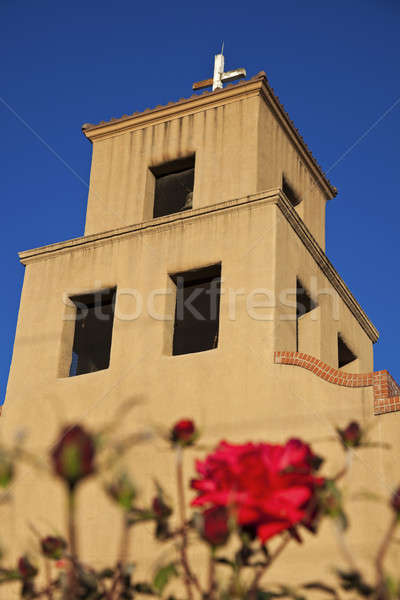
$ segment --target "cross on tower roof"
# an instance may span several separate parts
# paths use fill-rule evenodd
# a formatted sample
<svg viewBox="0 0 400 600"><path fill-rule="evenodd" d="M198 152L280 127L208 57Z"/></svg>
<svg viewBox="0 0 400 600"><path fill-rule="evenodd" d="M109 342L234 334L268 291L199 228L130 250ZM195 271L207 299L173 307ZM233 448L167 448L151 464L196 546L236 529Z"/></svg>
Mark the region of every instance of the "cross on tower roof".
<svg viewBox="0 0 400 600"><path fill-rule="evenodd" d="M192 89L197 90L206 88L212 86L212 91L223 88L223 83L231 82L242 78L246 76L246 70L242 68L226 72L224 72L224 63L223 46L220 54L215 55L214 64L214 74L213 78L197 82L193 84Z"/></svg>

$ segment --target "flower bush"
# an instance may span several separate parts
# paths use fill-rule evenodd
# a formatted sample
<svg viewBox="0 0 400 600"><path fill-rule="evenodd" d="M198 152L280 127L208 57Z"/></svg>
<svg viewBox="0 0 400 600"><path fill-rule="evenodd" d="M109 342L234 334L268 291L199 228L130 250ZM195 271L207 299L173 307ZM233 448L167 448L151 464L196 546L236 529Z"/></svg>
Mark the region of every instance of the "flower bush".
<svg viewBox="0 0 400 600"><path fill-rule="evenodd" d="M63 482L67 501L66 535L39 535L36 555L22 554L14 568L0 566L0 588L19 581L21 598L56 600L113 600L155 597L171 600L253 600L326 598L341 599L343 593L351 592L351 599L400 600L400 580L387 574L384 564L400 520L400 487L387 499L393 513L387 532L377 549L374 567L367 577L356 569L350 556L348 570L337 570L337 586L321 581L313 581L292 587L286 583L272 585L268 577L268 570L284 551L288 544L302 541L302 527L317 535L321 519L331 519L335 524L344 548L347 523L339 482L349 470L353 453L373 444L367 440L367 432L354 422L336 430L336 439L344 453L344 466L337 474L319 474L323 461L304 440L293 438L283 444L253 443L236 444L222 441L202 460L195 461L197 476L189 483L185 477L185 454L199 439L199 430L191 419L182 419L173 425L164 437L175 454L177 505L173 504L159 482L155 481L155 494L148 506L140 503L137 489L129 473L114 470L120 456L134 445L146 441L146 436L134 435L114 443L107 442L107 433L114 428L114 423L101 432L91 432L79 424L72 424L62 430L49 456L52 473ZM102 476L104 491L121 511L122 535L119 552L112 564L100 570L81 561L77 540L76 496L88 478ZM166 563L160 566L150 581L137 580L130 552L130 537L134 528L145 522L154 524L154 536L157 544L173 542L175 550ZM0 485L4 494L12 491L13 480L18 474L18 461L28 457L32 464L38 463L21 450L0 448ZM210 553L207 578L191 564L189 546L193 543L203 543ZM190 488L196 495L189 504L186 495Z"/></svg>

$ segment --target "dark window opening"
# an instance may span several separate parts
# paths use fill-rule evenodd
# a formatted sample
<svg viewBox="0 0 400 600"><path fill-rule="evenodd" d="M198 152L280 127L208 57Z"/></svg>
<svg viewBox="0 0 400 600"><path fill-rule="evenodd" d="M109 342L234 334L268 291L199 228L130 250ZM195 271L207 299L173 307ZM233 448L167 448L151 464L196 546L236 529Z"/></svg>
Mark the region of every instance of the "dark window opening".
<svg viewBox="0 0 400 600"><path fill-rule="evenodd" d="M71 297L72 302L76 305L76 315L74 337L71 362L69 376L74 376L106 369L109 367L111 345L114 315L115 295L116 289L99 291L95 293Z"/></svg>
<svg viewBox="0 0 400 600"><path fill-rule="evenodd" d="M301 199L294 189L289 183L285 177L286 176L282 176L282 189L284 193L292 205L294 207L301 203Z"/></svg>
<svg viewBox="0 0 400 600"><path fill-rule="evenodd" d="M299 328L298 324L299 318L305 314L310 312L317 307L317 303L313 301L310 295L304 287L300 280L297 277L296 282L296 351L299 352Z"/></svg>
<svg viewBox="0 0 400 600"><path fill-rule="evenodd" d="M153 217L155 218L191 209L193 202L195 159L194 155L186 158L168 162L156 167L152 167L151 170L155 178L155 191Z"/></svg>
<svg viewBox="0 0 400 600"><path fill-rule="evenodd" d="M173 344L173 355L179 355L204 351L216 348L218 344L220 296L221 264L176 274L171 276L177 287Z"/></svg>
<svg viewBox="0 0 400 600"><path fill-rule="evenodd" d="M340 368L356 360L356 356L348 346L340 334L338 334L338 364L339 368Z"/></svg>

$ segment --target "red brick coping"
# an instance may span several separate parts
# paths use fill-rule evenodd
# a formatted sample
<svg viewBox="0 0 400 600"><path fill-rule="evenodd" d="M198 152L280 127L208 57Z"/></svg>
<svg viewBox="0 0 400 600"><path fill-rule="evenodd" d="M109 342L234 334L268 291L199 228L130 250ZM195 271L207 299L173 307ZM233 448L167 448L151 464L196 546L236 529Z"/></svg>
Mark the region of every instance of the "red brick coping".
<svg viewBox="0 0 400 600"><path fill-rule="evenodd" d="M328 382L338 385L355 388L372 386L374 394L374 414L376 415L398 411L400 410L400 387L387 370L383 370L369 373L359 374L348 373L329 366L325 363L314 357L303 353L284 351L276 351L274 354L274 363L297 366L307 369L317 376Z"/></svg>

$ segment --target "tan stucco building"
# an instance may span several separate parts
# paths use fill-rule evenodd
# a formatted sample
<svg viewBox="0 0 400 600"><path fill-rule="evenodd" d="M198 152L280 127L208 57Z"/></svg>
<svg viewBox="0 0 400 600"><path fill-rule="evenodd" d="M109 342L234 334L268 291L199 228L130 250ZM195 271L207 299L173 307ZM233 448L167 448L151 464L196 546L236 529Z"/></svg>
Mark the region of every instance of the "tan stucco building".
<svg viewBox="0 0 400 600"><path fill-rule="evenodd" d="M142 401L120 428L125 432L167 426L182 417L193 417L204 432L204 443L211 447L218 439L282 441L293 435L314 442L318 452L329 457L325 469L332 474L341 465L342 455L326 438L333 436L333 426L343 426L353 419L372 426L371 439L392 443L393 450L372 449L361 452L346 483L349 495L362 488L387 497L399 477L396 459L399 444L396 432L400 390L387 372L373 372L373 348L378 332L325 255L325 205L336 193L261 72L249 80L107 122L82 127L93 148L85 236L20 253L20 258L26 269L8 389L1 419L2 438L10 440L20 428L29 430L29 445L40 453L51 447L61 424L82 421L94 429L108 421L119 406L135 395ZM27 524L33 521L43 534L61 527L64 506L60 485L25 465L16 483L13 501L3 508L2 536L12 554L33 548L33 540ZM93 480L81 493L82 557L99 565L115 555L117 511ZM313 578L341 560L333 533L326 522L321 537L307 539L306 548L288 547L286 558L271 571L273 580ZM127 462L142 492L143 503L151 498L154 474L173 492L173 460L162 440L136 447ZM353 501L349 545L363 562L371 557L388 515L381 506ZM216 314L197 320L184 312L177 325L177 288L188 293L199 285L204 293L221 277ZM97 292L106 290L100 300L106 314L115 298L114 316L97 332L94 322L84 321L86 333L75 318L81 310L90 312ZM151 528L141 529L131 549L139 548L145 570L151 571L156 555L151 547Z"/></svg>

